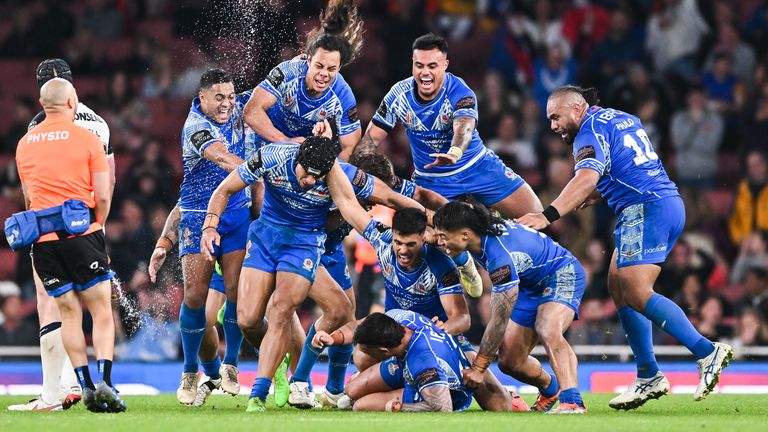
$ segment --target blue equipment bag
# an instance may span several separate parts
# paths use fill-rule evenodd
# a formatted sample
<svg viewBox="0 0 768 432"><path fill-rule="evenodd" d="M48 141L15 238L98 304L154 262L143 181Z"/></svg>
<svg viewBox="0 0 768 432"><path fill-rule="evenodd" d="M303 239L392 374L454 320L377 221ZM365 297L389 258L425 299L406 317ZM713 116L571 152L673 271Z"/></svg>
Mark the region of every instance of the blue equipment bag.
<svg viewBox="0 0 768 432"><path fill-rule="evenodd" d="M18 250L37 241L42 235L54 232L63 231L71 235L79 235L84 233L89 229L93 216L93 210L87 207L82 200L66 200L63 205L37 211L25 211L14 214L5 221L5 235L12 250Z"/></svg>

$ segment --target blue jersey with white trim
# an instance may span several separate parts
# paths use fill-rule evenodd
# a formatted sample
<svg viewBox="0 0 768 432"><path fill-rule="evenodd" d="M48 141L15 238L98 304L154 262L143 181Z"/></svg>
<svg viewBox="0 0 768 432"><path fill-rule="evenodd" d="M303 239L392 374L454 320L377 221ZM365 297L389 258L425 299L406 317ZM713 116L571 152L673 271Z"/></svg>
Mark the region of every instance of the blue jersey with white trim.
<svg viewBox="0 0 768 432"><path fill-rule="evenodd" d="M260 218L270 223L302 231L314 231L325 227L328 213L333 203L325 178L317 181L314 186L308 189L303 189L299 186L295 171L300 144L291 143L275 143L263 147L237 168L237 172L242 181L248 185L252 184L260 178L264 178L265 190ZM351 165L337 161L351 183L356 196L361 199L367 199L372 194L374 186L373 177Z"/></svg>
<svg viewBox="0 0 768 432"><path fill-rule="evenodd" d="M410 145L415 168L418 173L446 175L460 171L470 165L486 150L477 130L473 130L471 142L464 154L455 165L445 166L436 166L427 170L422 168L435 160L428 154L435 153L446 153L450 147L453 137L453 120L464 115L478 120L478 114L476 96L462 79L450 73L446 73L445 80L437 96L429 102L423 102L418 96L415 82L412 77L396 83L385 96L372 120L378 126L388 131L392 129L398 121L405 126Z"/></svg>
<svg viewBox="0 0 768 432"><path fill-rule="evenodd" d="M270 72L265 80L260 83L258 87L267 91L277 98L277 102L266 112L275 128L290 138L311 136L313 127L316 123L327 119L336 119L340 136L346 135L360 129L360 122L358 118L356 101L352 91L341 74L337 74L333 82L320 96L313 98L307 94L305 81L308 68L307 60L289 60L281 63ZM258 139L263 142L265 140L259 136Z"/></svg>
<svg viewBox="0 0 768 432"><path fill-rule="evenodd" d="M458 270L453 260L437 248L428 244L423 245L421 252L421 261L417 269L411 270L406 270L399 265L392 246L392 230L372 219L362 234L377 251L377 255L386 289L385 302L385 310L396 309L404 309L431 317L437 316L443 321L447 320L447 316L440 300L441 295L463 294L464 290L460 283L460 278Z"/></svg>
<svg viewBox="0 0 768 432"><path fill-rule="evenodd" d="M396 309L390 309L386 314L405 327L414 331L402 357L397 358L403 369L403 377L407 384L420 392L430 386L441 384L448 386L452 393L457 392L461 396L471 398L473 391L464 386L461 373L464 368L470 367L470 364L452 336L444 332L433 325L428 317L408 310ZM430 372L434 370L436 374Z"/></svg>
<svg viewBox="0 0 768 432"><path fill-rule="evenodd" d="M617 215L629 205L655 201L665 197L679 195L676 185L670 180L638 117L614 109L592 106L588 110L581 123L579 131L574 140L573 153L576 164L575 170L587 168L597 171L601 176L596 188Z"/></svg>
<svg viewBox="0 0 768 432"><path fill-rule="evenodd" d="M516 223L507 221L503 224L494 225L494 229L499 231L498 235L486 234L482 236L482 251L480 255L472 254L488 272L493 285L493 292L502 292L518 284L522 287L531 286L536 284L559 268L576 260L570 252L545 234Z"/></svg>
<svg viewBox="0 0 768 432"><path fill-rule="evenodd" d="M243 110L251 96L251 90L237 95L232 114L228 122L224 124L217 123L206 116L200 110L200 98L194 98L181 135L182 153L182 160L184 173L179 196L179 207L184 211L206 211L211 194L226 177L229 174L213 162L206 159L203 155L205 149L215 142L222 142L230 153L244 159L244 139L245 135ZM232 210L246 206L250 202L245 193L242 191L232 195L225 210Z"/></svg>

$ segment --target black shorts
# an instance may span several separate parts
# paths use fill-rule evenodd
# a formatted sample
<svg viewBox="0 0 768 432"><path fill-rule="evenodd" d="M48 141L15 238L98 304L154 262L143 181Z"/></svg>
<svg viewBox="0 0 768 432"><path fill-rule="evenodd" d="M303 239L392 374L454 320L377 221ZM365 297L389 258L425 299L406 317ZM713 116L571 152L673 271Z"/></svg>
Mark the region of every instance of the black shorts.
<svg viewBox="0 0 768 432"><path fill-rule="evenodd" d="M51 296L57 297L73 289L83 291L100 282L111 279L115 274L109 267L104 235L102 229L87 235L46 242L36 243L32 246L33 265L39 276L47 293Z"/></svg>

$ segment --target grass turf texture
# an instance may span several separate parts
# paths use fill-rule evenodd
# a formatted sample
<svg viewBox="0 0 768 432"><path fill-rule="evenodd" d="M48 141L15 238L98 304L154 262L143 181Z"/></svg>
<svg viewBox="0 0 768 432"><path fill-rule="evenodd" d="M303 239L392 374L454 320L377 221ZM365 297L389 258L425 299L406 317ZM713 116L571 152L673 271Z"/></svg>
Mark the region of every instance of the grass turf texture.
<svg viewBox="0 0 768 432"><path fill-rule="evenodd" d="M648 403L639 409L626 412L613 410L606 405L613 395L597 394L585 394L584 398L590 412L582 416L561 416L532 413L483 413L475 404L468 412L454 414L356 413L333 410L302 411L288 407L277 409L271 399L267 401L268 412L260 414L248 414L244 412L247 400L244 396L234 398L221 395L212 395L205 407L196 409L180 406L172 394L156 396L125 396L129 411L119 414L96 414L88 412L81 403L68 411L52 412L10 412L5 409L11 404L24 402L24 397L0 396L0 431L18 432L29 431L127 431L132 432L171 431L241 431L245 430L295 432L325 432L424 431L428 432L475 431L593 431L749 431L763 428L768 400L768 395L712 395L702 402L694 402L691 395L671 395ZM533 396L527 395L525 399L532 404Z"/></svg>

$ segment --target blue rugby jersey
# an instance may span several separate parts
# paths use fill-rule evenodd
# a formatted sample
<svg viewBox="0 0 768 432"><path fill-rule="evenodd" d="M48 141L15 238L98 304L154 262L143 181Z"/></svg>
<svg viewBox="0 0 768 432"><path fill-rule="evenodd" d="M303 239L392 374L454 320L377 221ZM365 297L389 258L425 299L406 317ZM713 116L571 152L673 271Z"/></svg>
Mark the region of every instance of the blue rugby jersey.
<svg viewBox="0 0 768 432"><path fill-rule="evenodd" d="M431 317L437 316L444 321L448 319L440 300L440 295L463 294L464 290L460 283L460 276L456 265L451 258L432 245L426 244L422 247L419 267L410 271L403 269L398 262L392 246L392 230L372 219L362 234L376 250L386 290L385 301L385 310L396 309L403 309L408 310Z"/></svg>
<svg viewBox="0 0 768 432"><path fill-rule="evenodd" d="M573 153L576 164L575 170L589 168L601 174L597 186L598 192L607 200L607 204L618 214L629 205L655 201L665 197L679 195L677 188L669 178L638 117L614 109L591 106L582 120L579 131L574 140Z"/></svg>
<svg viewBox="0 0 768 432"><path fill-rule="evenodd" d="M446 73L445 80L436 98L424 104L417 95L416 83L412 77L396 83L385 96L372 120L377 126L389 131L399 122L405 126L411 149L415 170L419 175L448 175L462 171L470 166L486 153L486 149L476 129L473 132L471 141L464 154L454 166L436 166L425 171L424 166L435 160L428 154L435 153L446 153L450 147L453 137L453 121L456 117L467 116L478 120L478 114L476 96L462 79L450 73Z"/></svg>
<svg viewBox="0 0 768 432"><path fill-rule="evenodd" d="M188 116L185 122L181 137L182 150L183 176L179 197L179 207L184 211L205 211L213 191L229 174L213 162L204 158L203 153L206 148L215 142L222 142L227 148L229 152L244 159L244 140L245 136L243 111L245 106L250 99L251 91L237 95L232 115L226 124L219 124L204 115L200 110L200 98L193 99ZM249 200L244 192L240 191L230 198L226 210L230 210L240 208L249 204Z"/></svg>
<svg viewBox="0 0 768 432"><path fill-rule="evenodd" d="M238 167L237 171L242 181L249 185L261 178L264 178L265 190L260 219L278 225L302 231L312 231L325 228L328 211L334 205L325 179L320 180L310 189L303 189L299 186L295 172L296 159L301 145L292 143L276 143L264 146ZM339 161L340 166L348 178L358 198L367 199L372 194L374 185L373 177L353 166Z"/></svg>
<svg viewBox="0 0 768 432"><path fill-rule="evenodd" d="M499 235L483 234L482 239L482 253L478 255L472 254L488 272L493 285L493 292L501 292L509 289L518 284L522 287L534 285L560 268L576 260L574 256L566 249L544 234L513 222L508 221L493 227L501 231Z"/></svg>
<svg viewBox="0 0 768 432"><path fill-rule="evenodd" d="M408 310L396 309L390 309L385 314L414 332L402 358L397 359L403 369L403 377L406 383L420 393L427 387L438 384L447 385L451 392L452 400L470 400L474 391L464 386L461 371L471 365L459 347L454 338L433 325L428 317ZM437 376L423 373L431 369L437 370Z"/></svg>
<svg viewBox="0 0 768 432"><path fill-rule="evenodd" d="M265 80L260 83L258 87L267 91L277 98L277 102L266 112L275 128L290 138L310 136L315 123L328 119L336 119L340 136L346 135L360 129L360 122L358 118L356 101L351 89L341 74L337 74L333 82L320 96L313 98L307 94L305 81L308 65L306 60L290 60L281 63L270 72ZM256 136L259 142L266 142L262 137Z"/></svg>

